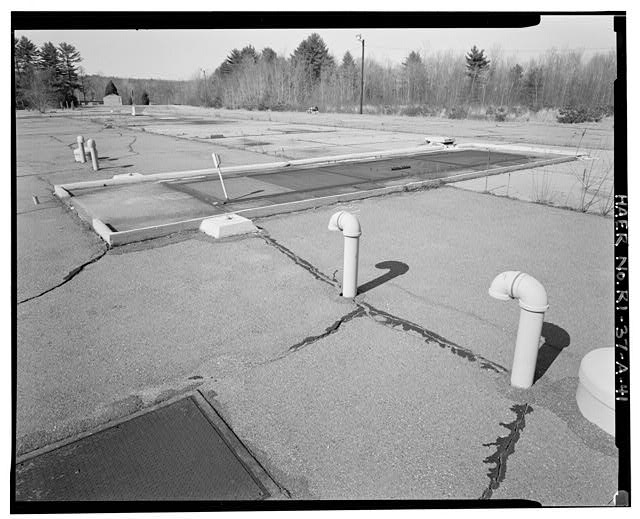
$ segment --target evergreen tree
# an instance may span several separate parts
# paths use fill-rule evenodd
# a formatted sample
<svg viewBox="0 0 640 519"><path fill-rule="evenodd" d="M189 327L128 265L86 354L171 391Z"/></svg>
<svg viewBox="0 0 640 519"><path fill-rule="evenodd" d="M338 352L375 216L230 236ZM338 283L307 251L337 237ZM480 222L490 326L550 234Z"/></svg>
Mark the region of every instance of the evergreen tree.
<svg viewBox="0 0 640 519"><path fill-rule="evenodd" d="M407 87L407 97L406 101L410 103L416 102L421 103L425 101L426 81L426 75L422 59L419 53L412 50L403 63L403 72Z"/></svg>
<svg viewBox="0 0 640 519"><path fill-rule="evenodd" d="M75 89L80 88L80 83L78 79L78 69L77 65L82 59L79 52L73 45L62 42L58 48L59 52L60 74L60 85L61 93L64 98L65 102L77 105L77 99L74 94Z"/></svg>
<svg viewBox="0 0 640 519"><path fill-rule="evenodd" d="M39 65L42 70L47 70L54 73L58 78L60 75L61 66L59 52L53 43L47 42L41 47Z"/></svg>
<svg viewBox="0 0 640 519"><path fill-rule="evenodd" d="M141 100L143 105L149 105L150 103L149 95L147 91L143 91Z"/></svg>
<svg viewBox="0 0 640 519"><path fill-rule="evenodd" d="M339 73L346 91L342 94L344 98L355 102L359 94L359 78L357 66L353 57L349 51L346 51L343 57L342 62L339 68Z"/></svg>
<svg viewBox="0 0 640 519"><path fill-rule="evenodd" d="M322 72L334 67L335 63L320 35L316 33L312 33L309 37L301 42L294 52L291 58L294 65L300 66L313 84L317 83L320 79Z"/></svg>
<svg viewBox="0 0 640 519"><path fill-rule="evenodd" d="M225 60L220 66L218 70L221 75L225 76L230 74L238 67L242 60L242 54L238 49L234 48L230 53Z"/></svg>
<svg viewBox="0 0 640 519"><path fill-rule="evenodd" d="M351 70L355 68L356 66L355 62L353 58L353 57L349 51L346 51L343 57L342 61L341 66L343 70Z"/></svg>
<svg viewBox="0 0 640 519"><path fill-rule="evenodd" d="M28 88L38 64L39 56L39 52L37 46L23 35L19 40L14 37L14 65L16 104L17 107L25 108L29 105L26 102L24 95L25 88Z"/></svg>
<svg viewBox="0 0 640 519"><path fill-rule="evenodd" d="M239 56L240 60L240 63L247 61L251 63L256 63L259 57L255 49L252 45L248 45L243 48L240 52Z"/></svg>
<svg viewBox="0 0 640 519"><path fill-rule="evenodd" d="M265 47L261 52L261 57L260 55L261 60L267 63L271 63L276 60L277 55L275 51L271 48L269 47Z"/></svg>
<svg viewBox="0 0 640 519"><path fill-rule="evenodd" d="M471 102L477 101L477 94L479 87L484 84L490 63L490 62L484 54L484 49L480 50L474 45L471 49L469 53L465 55L466 65L466 74L469 79L470 86L469 91Z"/></svg>
<svg viewBox="0 0 640 519"><path fill-rule="evenodd" d="M114 95L118 95L118 91L115 85L111 79L107 84L105 88L105 93L104 95L106 96L114 94Z"/></svg>
<svg viewBox="0 0 640 519"><path fill-rule="evenodd" d="M39 67L44 73L40 75L39 80L46 86L42 88L48 91L47 99L54 99L51 104L57 106L64 101L64 97L63 90L61 85L62 81L61 66L59 51L52 42L45 42L40 50L40 54Z"/></svg>
<svg viewBox="0 0 640 519"><path fill-rule="evenodd" d="M422 65L422 59L419 53L412 50L403 63L403 65L405 68L413 66Z"/></svg>
<svg viewBox="0 0 640 519"><path fill-rule="evenodd" d="M37 66L39 57L39 52L37 46L23 35L20 40L14 39L14 71L17 76L23 75Z"/></svg>

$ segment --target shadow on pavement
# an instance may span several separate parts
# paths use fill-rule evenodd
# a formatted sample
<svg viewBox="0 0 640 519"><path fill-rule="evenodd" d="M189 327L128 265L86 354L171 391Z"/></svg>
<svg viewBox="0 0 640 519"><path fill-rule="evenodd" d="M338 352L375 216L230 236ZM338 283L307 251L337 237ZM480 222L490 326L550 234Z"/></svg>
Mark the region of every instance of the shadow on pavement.
<svg viewBox="0 0 640 519"><path fill-rule="evenodd" d="M388 272L358 287L357 293L362 294L398 276L405 274L409 269L408 265L402 262L396 261L384 261L375 265L376 268L381 269L388 269Z"/></svg>
<svg viewBox="0 0 640 519"><path fill-rule="evenodd" d="M543 376L564 348L568 347L570 343L570 336L566 330L552 323L544 322L541 335L544 337L545 342L539 349L534 379L534 383Z"/></svg>

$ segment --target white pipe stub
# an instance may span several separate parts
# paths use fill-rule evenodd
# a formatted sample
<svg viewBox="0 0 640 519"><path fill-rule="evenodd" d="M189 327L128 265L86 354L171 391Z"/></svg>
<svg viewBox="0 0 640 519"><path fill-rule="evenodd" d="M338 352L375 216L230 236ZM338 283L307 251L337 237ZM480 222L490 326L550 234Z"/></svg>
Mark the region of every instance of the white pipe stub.
<svg viewBox="0 0 640 519"><path fill-rule="evenodd" d="M549 308L546 291L540 282L531 276L519 271L506 271L495 277L489 289L489 295L499 300L506 301L510 299L518 299L521 310L511 375L511 385L522 388L530 388L533 383L545 311Z"/></svg>
<svg viewBox="0 0 640 519"><path fill-rule="evenodd" d="M340 211L333 214L330 219L328 227L329 230L333 231L342 230L344 237L359 237L361 234L361 227L359 221L356 216L346 211Z"/></svg>
<svg viewBox="0 0 640 519"><path fill-rule="evenodd" d="M344 238L344 249L343 270L342 293L342 297L352 298L356 296L357 292L358 263L359 249L359 240L362 233L360 224L358 218L354 215L345 211L339 211L332 215L327 228L332 231L342 231Z"/></svg>
<svg viewBox="0 0 640 519"><path fill-rule="evenodd" d="M530 275L519 271L507 271L498 275L493 281L489 289L489 295L496 299L506 301L510 299L518 299L520 307L525 310L532 312L545 312L549 307L546 291L542 284Z"/></svg>

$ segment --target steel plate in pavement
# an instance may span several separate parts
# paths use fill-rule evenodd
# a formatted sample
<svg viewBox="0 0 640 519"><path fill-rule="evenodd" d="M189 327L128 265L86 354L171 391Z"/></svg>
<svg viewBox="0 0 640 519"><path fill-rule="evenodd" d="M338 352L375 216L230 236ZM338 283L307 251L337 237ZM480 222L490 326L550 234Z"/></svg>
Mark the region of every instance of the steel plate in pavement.
<svg viewBox="0 0 640 519"><path fill-rule="evenodd" d="M49 452L19 463L16 467L16 501L169 500L256 500L268 497L269 493L249 472L223 439L193 398L189 397L147 413Z"/></svg>

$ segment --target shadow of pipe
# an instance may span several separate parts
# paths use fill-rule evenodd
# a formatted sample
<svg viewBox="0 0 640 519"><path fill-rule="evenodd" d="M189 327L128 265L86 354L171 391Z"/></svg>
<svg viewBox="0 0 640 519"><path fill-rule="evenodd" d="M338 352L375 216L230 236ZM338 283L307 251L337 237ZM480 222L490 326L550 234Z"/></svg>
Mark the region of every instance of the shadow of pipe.
<svg viewBox="0 0 640 519"><path fill-rule="evenodd" d="M405 263L397 261L384 261L375 265L376 268L381 269L388 269L388 272L358 287L357 293L362 294L394 278L404 274L410 269Z"/></svg>
<svg viewBox="0 0 640 519"><path fill-rule="evenodd" d="M544 322L541 334L545 341L539 349L534 378L534 383L542 377L553 363L561 352L570 345L570 335L562 328L552 323Z"/></svg>

